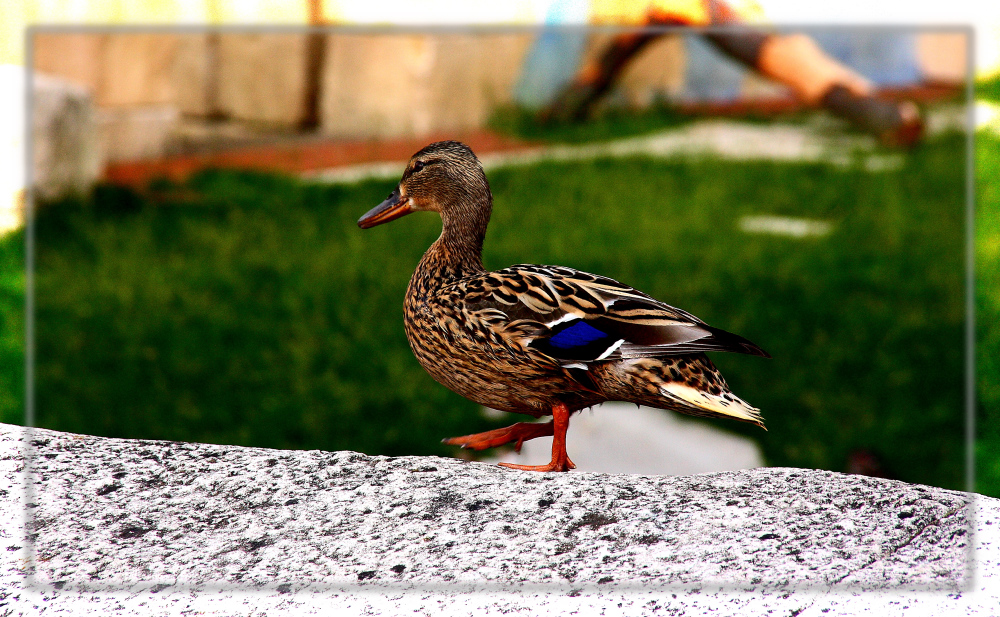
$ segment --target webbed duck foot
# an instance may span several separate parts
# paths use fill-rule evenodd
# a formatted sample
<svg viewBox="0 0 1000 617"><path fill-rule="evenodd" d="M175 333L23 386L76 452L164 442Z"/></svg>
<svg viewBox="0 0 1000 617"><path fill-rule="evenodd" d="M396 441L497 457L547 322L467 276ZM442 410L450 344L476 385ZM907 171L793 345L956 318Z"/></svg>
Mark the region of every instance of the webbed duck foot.
<svg viewBox="0 0 1000 617"><path fill-rule="evenodd" d="M575 464L570 460L566 451L566 433L568 428L570 412L564 403L553 404L552 412L553 418L552 422L541 425L528 425L532 426L549 426L549 434L553 435L552 454L550 464L535 466L506 463L499 463L499 466L519 470L542 472L564 472L576 468Z"/></svg>
<svg viewBox="0 0 1000 617"><path fill-rule="evenodd" d="M564 453L563 457L551 460L549 464L533 466L531 465L521 465L502 462L497 465L512 469L529 471L546 472L566 472L577 467Z"/></svg>
<svg viewBox="0 0 1000 617"><path fill-rule="evenodd" d="M519 453L523 442L534 438L553 435L553 421L545 423L536 423L520 422L508 427L475 434L445 439L441 442L448 445L454 445L469 449L480 450L495 447L516 441L515 450Z"/></svg>

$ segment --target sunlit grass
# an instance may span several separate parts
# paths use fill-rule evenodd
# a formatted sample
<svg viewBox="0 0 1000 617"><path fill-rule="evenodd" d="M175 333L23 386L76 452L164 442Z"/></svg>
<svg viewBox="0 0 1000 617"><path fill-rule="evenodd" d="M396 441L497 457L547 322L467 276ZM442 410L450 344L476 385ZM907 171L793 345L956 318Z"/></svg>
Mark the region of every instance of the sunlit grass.
<svg viewBox="0 0 1000 617"><path fill-rule="evenodd" d="M982 132L977 139L976 261L976 284L977 394L978 399L976 456L977 466L977 491L1000 497L1000 138Z"/></svg>

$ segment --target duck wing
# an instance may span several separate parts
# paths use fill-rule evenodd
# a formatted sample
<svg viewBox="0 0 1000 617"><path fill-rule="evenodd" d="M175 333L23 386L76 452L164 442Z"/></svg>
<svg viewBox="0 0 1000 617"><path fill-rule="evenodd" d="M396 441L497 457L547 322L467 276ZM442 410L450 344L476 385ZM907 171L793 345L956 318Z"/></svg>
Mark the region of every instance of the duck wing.
<svg viewBox="0 0 1000 617"><path fill-rule="evenodd" d="M666 357L713 351L727 351L769 357L765 351L747 339L708 325L689 313L663 303L635 289L609 278L557 266L517 265L505 269L462 279L452 291L460 295L467 310L475 313L491 327L502 329L502 334L558 360L566 367L584 368L588 362L646 357Z"/></svg>

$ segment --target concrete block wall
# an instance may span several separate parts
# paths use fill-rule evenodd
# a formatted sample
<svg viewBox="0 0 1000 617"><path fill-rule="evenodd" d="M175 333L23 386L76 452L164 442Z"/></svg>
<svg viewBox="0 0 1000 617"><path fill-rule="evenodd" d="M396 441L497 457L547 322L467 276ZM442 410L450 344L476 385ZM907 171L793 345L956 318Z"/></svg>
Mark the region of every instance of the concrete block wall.
<svg viewBox="0 0 1000 617"><path fill-rule="evenodd" d="M348 34L328 36L327 59L322 81L321 130L326 135L351 138L415 136L446 131L466 131L481 128L496 105L508 103L524 56L532 40L531 34L504 34L482 35L461 34L427 35Z"/></svg>
<svg viewBox="0 0 1000 617"><path fill-rule="evenodd" d="M301 34L223 34L218 37L218 52L217 111L227 118L282 127L295 127L302 121L306 88L306 36Z"/></svg>
<svg viewBox="0 0 1000 617"><path fill-rule="evenodd" d="M308 36L303 33L204 33L165 34L59 33L37 34L34 40L34 67L40 72L56 76L86 88L97 105L104 160L115 161L147 158L162 153L182 118L229 119L263 129L296 130L309 116ZM482 128L496 105L510 102L510 93L533 37L531 33L457 34L364 34L336 33L325 36L324 61L318 75L319 132L332 137L365 138L413 137L441 131L467 131Z"/></svg>
<svg viewBox="0 0 1000 617"><path fill-rule="evenodd" d="M217 71L218 36L213 37L207 34L187 34L179 37L173 68L174 102L181 114L196 117L209 117L216 113L218 93L214 83L214 76Z"/></svg>
<svg viewBox="0 0 1000 617"><path fill-rule="evenodd" d="M92 94L96 105L100 107L131 107L172 104L175 98L174 65L179 43L179 36L171 34L116 34L98 33L76 34L49 33L36 35L34 42L34 66L37 71L60 77L88 88Z"/></svg>
<svg viewBox="0 0 1000 617"><path fill-rule="evenodd" d="M399 138L481 129L497 105L508 103L536 33L532 30L478 33L364 33L342 30L324 36L321 68L311 73L310 38L305 32L41 33L34 36L34 67L40 72L56 76L89 89L96 107L103 159L115 161L154 157L164 153L183 119L228 119L255 129L294 131L313 120L321 134L335 138ZM628 104L647 105L662 97L677 97L692 88L686 76L688 58L682 36L667 36L650 45L627 69L619 89ZM963 34L929 33L918 38L921 65L929 79L960 79L965 60ZM586 54L593 58L611 35L602 33L591 35ZM752 80L746 92L754 96L771 94L774 87Z"/></svg>
<svg viewBox="0 0 1000 617"><path fill-rule="evenodd" d="M39 72L59 77L84 87L91 91L91 96L96 96L101 80L103 36L91 34L36 34L32 41L34 69Z"/></svg>
<svg viewBox="0 0 1000 617"><path fill-rule="evenodd" d="M85 193L98 176L102 167L95 124L95 111L92 97L86 89L64 80L43 75L35 75L32 85L35 110L31 116L32 139L33 143L32 179L37 195L45 199L55 199L68 194Z"/></svg>
<svg viewBox="0 0 1000 617"><path fill-rule="evenodd" d="M52 76L80 88L94 102L93 125L79 130L93 131L99 168L106 161L132 160L160 155L179 119L176 102L178 87L174 69L182 37L171 34L108 34L104 33L66 34L37 34L33 43L35 71L43 75ZM33 112L39 113L37 98Z"/></svg>

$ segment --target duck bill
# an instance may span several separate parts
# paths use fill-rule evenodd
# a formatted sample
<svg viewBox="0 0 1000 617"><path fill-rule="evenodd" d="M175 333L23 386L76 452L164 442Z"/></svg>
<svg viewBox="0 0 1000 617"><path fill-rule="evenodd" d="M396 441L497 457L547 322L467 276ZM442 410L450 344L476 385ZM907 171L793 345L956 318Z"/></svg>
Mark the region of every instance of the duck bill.
<svg viewBox="0 0 1000 617"><path fill-rule="evenodd" d="M358 226L363 229L367 229L396 219L413 212L408 200L402 197L398 187L387 199L362 216L358 221Z"/></svg>

